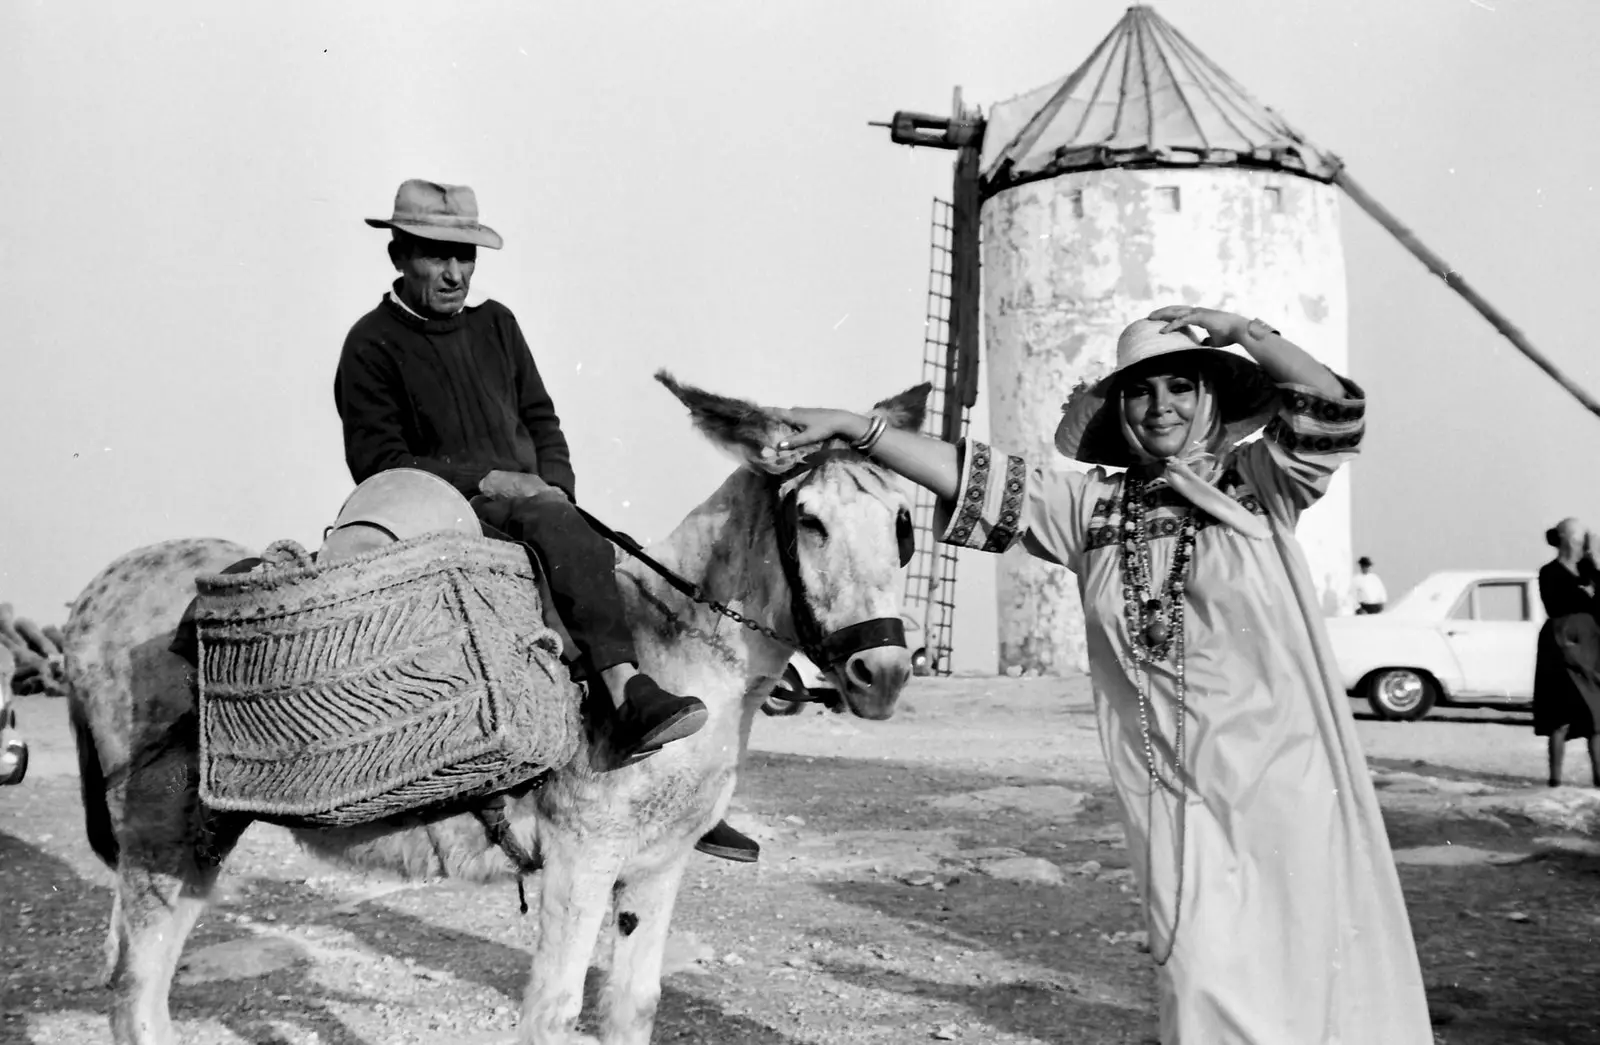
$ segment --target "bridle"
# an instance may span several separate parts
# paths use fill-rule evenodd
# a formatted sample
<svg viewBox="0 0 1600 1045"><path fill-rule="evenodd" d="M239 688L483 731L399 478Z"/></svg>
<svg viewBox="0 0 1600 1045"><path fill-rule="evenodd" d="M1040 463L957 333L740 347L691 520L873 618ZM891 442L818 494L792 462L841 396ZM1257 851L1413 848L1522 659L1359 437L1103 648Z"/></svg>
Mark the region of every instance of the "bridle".
<svg viewBox="0 0 1600 1045"><path fill-rule="evenodd" d="M818 450L787 471L771 476L768 480L781 567L790 593L790 608L796 636L787 636L706 595L701 588L650 556L634 539L611 529L582 508L577 509L593 529L658 574L677 591L722 616L799 651L825 673L833 670L861 651L885 647L906 648L903 620L896 618L872 618L825 633L813 610L800 574L798 555L798 493L826 461L860 455L844 446ZM896 520L901 567L909 564L914 548L914 536L908 520Z"/></svg>
<svg viewBox="0 0 1600 1045"><path fill-rule="evenodd" d="M773 477L774 517L780 561L790 593L791 615L797 634L797 646L823 671L831 670L857 653L873 648L906 646L903 621L899 618L874 618L855 623L830 633L824 633L808 599L799 570L798 549L799 510L798 493L825 461L846 456L860 456L845 448L829 448L814 453L788 471ZM901 567L910 564L911 531L897 524Z"/></svg>

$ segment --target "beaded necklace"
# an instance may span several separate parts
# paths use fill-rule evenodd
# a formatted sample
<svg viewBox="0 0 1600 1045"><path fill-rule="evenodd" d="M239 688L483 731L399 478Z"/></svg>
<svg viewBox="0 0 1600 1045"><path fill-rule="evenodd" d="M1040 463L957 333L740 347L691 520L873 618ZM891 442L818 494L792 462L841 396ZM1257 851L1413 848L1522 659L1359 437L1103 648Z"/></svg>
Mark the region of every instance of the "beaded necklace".
<svg viewBox="0 0 1600 1045"><path fill-rule="evenodd" d="M1173 922L1166 951L1155 963L1163 967L1171 957L1182 906L1187 790L1183 769L1186 754L1185 601L1186 579L1197 532L1195 509L1185 512L1168 574L1159 592L1153 589L1151 558L1146 520L1147 481L1129 472L1124 478L1121 509L1122 521L1121 566L1125 616L1129 629L1144 754L1151 783L1147 803L1147 820L1153 836L1146 844L1146 884L1153 894L1152 864L1155 784L1177 797L1177 843L1178 877ZM1151 720L1154 714L1146 665L1170 658L1174 661L1177 707L1172 782L1157 769L1152 740Z"/></svg>

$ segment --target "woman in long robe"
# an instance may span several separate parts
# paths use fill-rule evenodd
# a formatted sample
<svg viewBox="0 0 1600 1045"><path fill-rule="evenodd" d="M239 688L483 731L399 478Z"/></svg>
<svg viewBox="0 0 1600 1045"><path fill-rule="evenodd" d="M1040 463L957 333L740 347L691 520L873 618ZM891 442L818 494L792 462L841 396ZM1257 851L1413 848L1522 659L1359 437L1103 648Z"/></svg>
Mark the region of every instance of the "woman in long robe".
<svg viewBox="0 0 1600 1045"><path fill-rule="evenodd" d="M1172 306L1130 326L1119 339L1117 369L1100 383L1074 389L1057 436L1058 449L1079 460L1128 470L1055 471L968 439L959 446L892 430L845 411L802 409L788 412L798 431L780 449L840 438L939 496L942 541L999 553L1020 541L1030 553L1073 570L1079 581L1101 740L1146 905L1151 952L1157 962L1162 1045L1430 1045L1433 1040L1422 980L1398 875L1294 525L1361 445L1366 405L1363 392L1261 322L1214 310ZM1238 445L1264 424L1264 438ZM1209 333L1203 347L1187 326ZM1238 343L1250 356L1222 350Z"/></svg>
<svg viewBox="0 0 1600 1045"><path fill-rule="evenodd" d="M1556 557L1542 567L1538 575L1540 595L1547 617L1538 638L1533 710L1535 735L1548 737L1549 786L1560 787L1567 740L1587 739L1593 783L1600 787L1600 737L1595 726L1600 714L1600 600L1596 597L1600 576L1581 523L1569 517L1545 533L1548 542L1558 549Z"/></svg>

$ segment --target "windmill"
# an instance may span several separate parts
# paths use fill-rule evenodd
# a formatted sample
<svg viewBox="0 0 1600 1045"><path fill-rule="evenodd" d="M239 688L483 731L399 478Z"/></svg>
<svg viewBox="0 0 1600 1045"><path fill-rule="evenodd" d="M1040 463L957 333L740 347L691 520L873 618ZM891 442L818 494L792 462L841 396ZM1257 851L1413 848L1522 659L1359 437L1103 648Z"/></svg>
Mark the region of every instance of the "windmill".
<svg viewBox="0 0 1600 1045"><path fill-rule="evenodd" d="M895 144L956 151L950 204L935 201L935 278L930 280L930 329L947 336L927 346L924 365L939 398L930 431L949 441L960 437L977 396L980 315L985 331L993 438L998 444L1046 456L1065 389L1109 370L1117 331L1127 320L1174 301L1209 302L1280 320L1299 344L1337 371L1346 363L1344 267L1338 222L1339 193L1356 203L1548 375L1597 416L1600 405L1532 346L1524 335L1357 183L1336 155L1318 147L1226 73L1148 6L1132 6L1081 66L1059 80L992 107L987 117L964 106L958 89L950 117L898 111L886 125ZM1076 589L1063 573L1012 552L998 566L1000 668L1052 674L1084 666L1083 625ZM1349 571L1349 480L1342 476L1301 522L1300 537L1328 610ZM908 599L932 620L930 650L954 605L954 553L923 532ZM943 326L932 321L935 286L947 289ZM931 503L919 504L919 526L931 526Z"/></svg>

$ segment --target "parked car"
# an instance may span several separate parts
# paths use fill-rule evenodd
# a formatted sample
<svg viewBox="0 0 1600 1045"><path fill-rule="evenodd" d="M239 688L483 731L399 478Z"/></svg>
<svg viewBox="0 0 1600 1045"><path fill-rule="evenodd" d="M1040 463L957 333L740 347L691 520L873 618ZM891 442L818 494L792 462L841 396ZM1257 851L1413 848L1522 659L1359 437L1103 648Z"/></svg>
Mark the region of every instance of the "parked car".
<svg viewBox="0 0 1600 1045"><path fill-rule="evenodd" d="M788 716L800 713L808 703L817 703L836 711L843 710L834 682L803 654L796 653L785 669L783 677L764 701L761 711L770 716ZM932 667L929 655L922 638L921 622L907 614L901 614L908 648L912 649L912 670L915 677L931 674Z"/></svg>
<svg viewBox="0 0 1600 1045"><path fill-rule="evenodd" d="M1441 571L1430 575L1387 610L1377 614L1327 618L1326 622L1343 683L1352 697L1365 697L1379 716L1399 722L1420 719L1436 706L1523 706L1531 704L1538 633L1545 619L1535 573L1528 571Z"/></svg>

